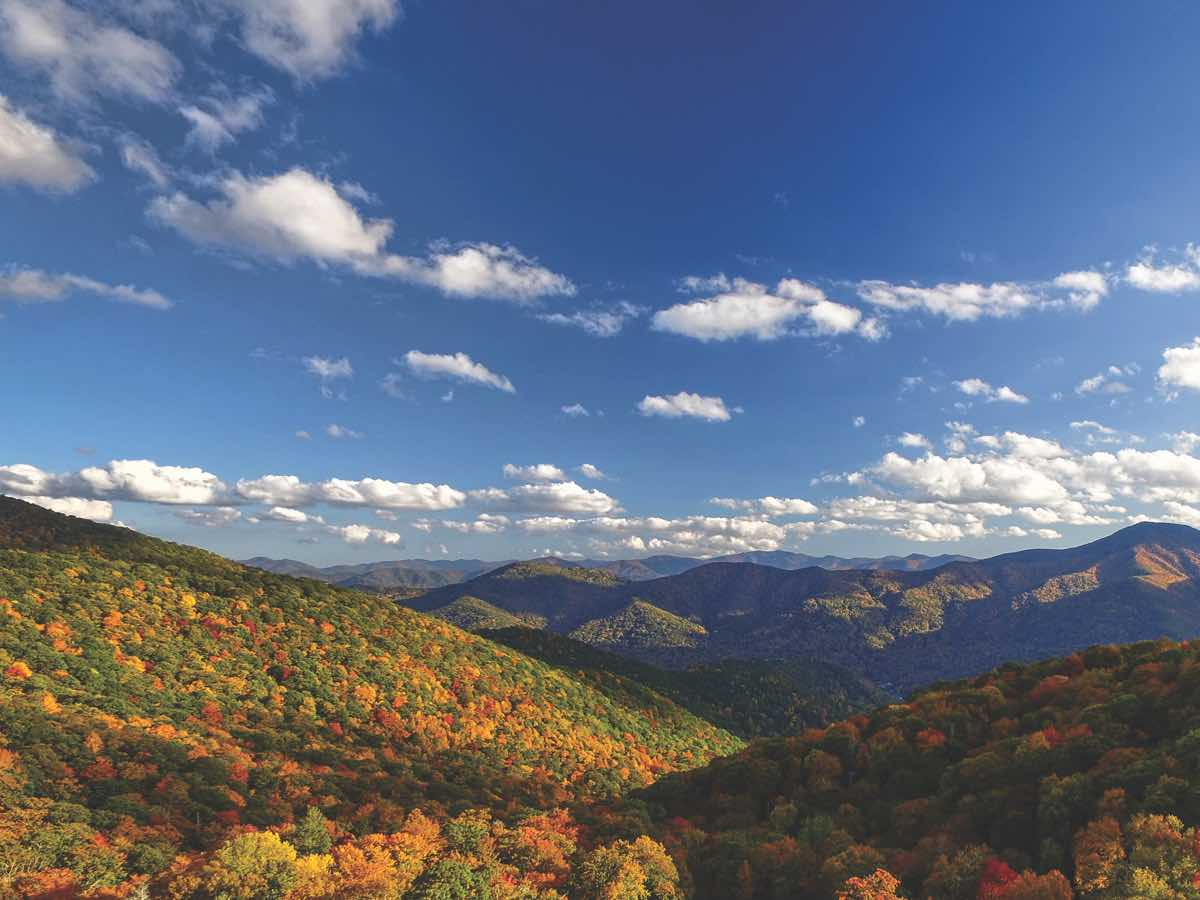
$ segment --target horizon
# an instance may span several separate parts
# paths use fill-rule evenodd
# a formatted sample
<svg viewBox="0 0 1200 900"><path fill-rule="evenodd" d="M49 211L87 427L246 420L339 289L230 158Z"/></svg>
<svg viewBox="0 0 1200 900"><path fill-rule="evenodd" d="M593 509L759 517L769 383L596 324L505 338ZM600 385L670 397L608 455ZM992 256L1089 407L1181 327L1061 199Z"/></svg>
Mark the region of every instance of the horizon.
<svg viewBox="0 0 1200 900"><path fill-rule="evenodd" d="M1200 525L1200 330L1190 309L1200 295L1195 55L1191 43L1200 8L876 6L620 4L588 9L531 0L519 7L318 2L307 17L293 4L132 4L108 0L0 0L0 176L7 252L0 259L0 341L12 426L0 440L0 493L243 559L257 554L323 566L389 558L470 559L704 557L780 549L815 556L998 555L1026 547L1075 547L1143 518ZM106 56L88 38L101 31L113 40Z"/></svg>

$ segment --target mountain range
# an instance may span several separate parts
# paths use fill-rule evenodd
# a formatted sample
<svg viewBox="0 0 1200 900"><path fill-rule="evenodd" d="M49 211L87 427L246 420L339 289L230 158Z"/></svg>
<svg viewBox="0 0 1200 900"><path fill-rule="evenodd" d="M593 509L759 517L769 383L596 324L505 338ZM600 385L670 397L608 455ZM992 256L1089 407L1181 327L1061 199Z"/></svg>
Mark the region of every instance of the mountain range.
<svg viewBox="0 0 1200 900"><path fill-rule="evenodd" d="M789 570L816 566L832 570L873 570L925 571L956 561L965 561L971 558L957 555L921 555L845 558L833 556L813 556L781 550L777 551L754 551L706 559L663 555L627 560L568 560L550 556L541 561L564 568L589 568L607 571L625 581L642 581L681 573L711 562L748 562ZM258 556L241 561L246 565L276 573L316 579L342 587L385 593L395 593L456 584L510 564L515 560L489 562L476 559L437 560L411 559L318 567L299 561Z"/></svg>
<svg viewBox="0 0 1200 900"><path fill-rule="evenodd" d="M0 497L0 897L332 900L339 897L704 900L900 900L1192 899L1200 882L1200 640L1098 644L1030 665L989 662L1002 653L1199 631L1200 531L1143 523L1074 550L1024 552L925 572L786 570L749 563L715 563L649 582L626 582L609 571L530 560L480 575L469 586L492 597L455 596L428 616L382 596L247 567L212 554ZM989 669L971 680L920 687L898 703L852 668L905 673L912 683L953 668ZM682 666L666 670L629 657L658 654ZM454 591L443 586L416 602L433 602Z"/></svg>
<svg viewBox="0 0 1200 900"><path fill-rule="evenodd" d="M1182 638L1200 633L1200 532L1184 525L1140 523L1082 547L1060 550L1030 550L979 560L949 562L933 570L906 571L808 568L788 570L746 562L711 562L671 576L636 582L618 581L609 571L558 566L550 561L510 564L457 585L434 589L406 602L416 609L443 616L454 602L469 596L522 620L643 661L675 667L730 658L816 658L861 672L886 688L904 692L936 680L973 674L1010 660L1042 658L1093 644L1167 637Z"/></svg>

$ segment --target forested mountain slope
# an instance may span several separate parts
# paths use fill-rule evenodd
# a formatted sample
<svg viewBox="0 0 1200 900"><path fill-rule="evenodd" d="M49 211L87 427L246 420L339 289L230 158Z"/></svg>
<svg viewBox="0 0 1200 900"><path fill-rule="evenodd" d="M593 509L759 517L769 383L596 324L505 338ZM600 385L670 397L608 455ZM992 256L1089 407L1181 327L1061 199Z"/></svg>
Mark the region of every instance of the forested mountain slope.
<svg viewBox="0 0 1200 900"><path fill-rule="evenodd" d="M1200 641L1178 644L1160 640L1119 647L1100 646L1057 660L1025 666L1009 665L972 681L938 686L902 703L794 737L760 741L736 756L664 780L599 815L619 829L652 815L654 835L673 850L698 898L884 898L900 896L954 900L989 898L1194 898L1200 895L1200 845L1195 827L1200 821Z"/></svg>
<svg viewBox="0 0 1200 900"><path fill-rule="evenodd" d="M410 602L430 611L469 594L511 613L545 617L548 629L565 634L586 625L576 636L661 666L733 658L815 658L847 666L902 692L938 679L970 675L1011 659L1036 659L1103 642L1125 642L1162 637L1181 639L1200 634L1200 532L1182 525L1142 523L1082 547L1065 550L1033 550L977 561L949 563L933 571L834 571L815 567L793 571L745 563L712 563L672 576L630 584L591 583L550 569L522 578L503 568L461 585L433 590ZM671 616L655 616L637 606L636 629L630 628L630 604L637 599ZM681 618L695 626L681 642ZM657 635L647 625L656 621L662 626Z"/></svg>
<svg viewBox="0 0 1200 900"><path fill-rule="evenodd" d="M489 638L512 647L525 654L582 674L603 691L613 678L635 682L670 698L695 714L745 738L792 734L892 702L893 698L866 679L838 666L811 660L770 661L734 660L700 665L683 670L663 669L604 651L583 642L527 627L508 627L480 632Z"/></svg>
<svg viewBox="0 0 1200 900"><path fill-rule="evenodd" d="M287 828L316 808L337 834L396 833L412 824L415 808L438 822L467 807L483 807L512 820L522 808L545 809L570 801L610 796L739 748L742 742L649 690L599 691L588 680L374 596L250 569L206 552L67 517L0 496L0 880L59 870L71 884L98 887L169 868L176 855L212 850L242 826Z"/></svg>

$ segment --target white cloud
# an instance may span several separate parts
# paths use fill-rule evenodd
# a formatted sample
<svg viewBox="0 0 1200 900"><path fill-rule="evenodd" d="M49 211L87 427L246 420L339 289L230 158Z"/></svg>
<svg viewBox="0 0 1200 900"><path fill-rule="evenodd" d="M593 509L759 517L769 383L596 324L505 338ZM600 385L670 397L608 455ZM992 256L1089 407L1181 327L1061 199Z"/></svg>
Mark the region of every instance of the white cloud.
<svg viewBox="0 0 1200 900"><path fill-rule="evenodd" d="M1200 391L1200 337L1193 339L1193 344L1167 348L1163 353L1164 363L1158 370L1158 377L1160 384L1170 389L1181 388Z"/></svg>
<svg viewBox="0 0 1200 900"><path fill-rule="evenodd" d="M179 193L155 198L149 209L150 215L198 244L228 248L242 254L267 257L287 263L306 257L320 264L346 263L378 257L392 232L394 224L384 219L364 220L332 183L298 167L274 176L247 177L236 171L226 176L218 187L222 196L205 204Z"/></svg>
<svg viewBox="0 0 1200 900"><path fill-rule="evenodd" d="M114 460L103 466L91 466L72 473L58 474L47 472L28 464L0 466L0 491L19 496L35 496L108 500L124 500L164 504L219 505L227 496L226 486L217 476L195 467L161 466L152 460L138 460Z"/></svg>
<svg viewBox="0 0 1200 900"><path fill-rule="evenodd" d="M976 377L953 382L962 394L974 397L980 397L989 402L1004 402L1020 404L1026 404L1030 399L1007 386L995 387L983 380Z"/></svg>
<svg viewBox="0 0 1200 900"><path fill-rule="evenodd" d="M51 128L37 124L21 111L11 107L7 98L0 93L0 182L27 185L42 191L69 193L79 190L95 178L95 172L75 151L66 146Z"/></svg>
<svg viewBox="0 0 1200 900"><path fill-rule="evenodd" d="M301 81L309 81L334 75L353 58L355 44L364 33L383 31L401 14L398 0L214 0L238 17L242 42L250 52Z"/></svg>
<svg viewBox="0 0 1200 900"><path fill-rule="evenodd" d="M1110 366L1104 371L1096 375L1082 380L1075 388L1075 393L1081 396L1096 393L1115 395L1130 393L1132 389L1120 379L1139 373L1140 369L1135 363L1124 366Z"/></svg>
<svg viewBox="0 0 1200 900"><path fill-rule="evenodd" d="M1053 285L1069 291L1069 302L1082 310L1091 310L1109 293L1108 279L1100 272L1087 270L1062 273L1054 279Z"/></svg>
<svg viewBox="0 0 1200 900"><path fill-rule="evenodd" d="M336 505L359 506L386 509L446 510L460 507L468 497L465 493L443 484L395 482L376 478L364 478L359 480L333 479L316 483L308 483L293 475L267 475L254 479L239 480L236 486L237 494L245 500L270 505L300 507L322 502Z"/></svg>
<svg viewBox="0 0 1200 900"><path fill-rule="evenodd" d="M1200 289L1200 272L1190 265L1166 264L1157 267L1152 259L1145 259L1127 267L1126 280L1135 287L1145 291L1157 293L1178 293Z"/></svg>
<svg viewBox="0 0 1200 900"><path fill-rule="evenodd" d="M348 358L344 357L336 359L317 356L302 357L301 363L307 371L323 380L332 380L352 377L354 373L353 367Z"/></svg>
<svg viewBox="0 0 1200 900"><path fill-rule="evenodd" d="M239 96L212 96L201 98L197 104L191 104L180 107L179 112L191 125L186 139L188 144L210 153L214 152L226 144L234 143L239 134L256 129L262 124L264 107L273 101L273 94L269 89L264 88Z"/></svg>
<svg viewBox="0 0 1200 900"><path fill-rule="evenodd" d="M513 247L486 243L468 243L452 246L435 246L426 257L410 257L387 253L385 247L395 228L391 219L363 217L350 200L361 198L361 188L338 185L303 168L295 167L278 175L249 177L237 172L229 173L215 186L219 196L202 203L180 192L155 198L147 211L153 219L174 229L196 244L221 248L240 255L270 259L287 265L305 259L322 266L343 265L364 276L395 278L432 287L448 295L467 298L486 297L531 304L546 296L573 295L577 289L566 277L546 269Z"/></svg>
<svg viewBox="0 0 1200 900"><path fill-rule="evenodd" d="M932 445L928 438L921 434L909 432L905 432L896 439L900 445L905 447L912 448L930 449Z"/></svg>
<svg viewBox="0 0 1200 900"><path fill-rule="evenodd" d="M54 497L31 495L33 496L22 496L22 499L58 513L99 522L111 522L113 518L113 506L107 501L75 497Z"/></svg>
<svg viewBox="0 0 1200 900"><path fill-rule="evenodd" d="M419 377L430 379L446 378L496 389L515 394L515 388L508 378L491 371L481 364L474 361L466 353L444 354L429 354L414 350L405 354L404 363L410 371Z"/></svg>
<svg viewBox="0 0 1200 900"><path fill-rule="evenodd" d="M443 528L463 534L497 534L505 531L510 524L509 518L505 516L485 513L477 517L474 521L468 522L445 520L439 523Z"/></svg>
<svg viewBox="0 0 1200 900"><path fill-rule="evenodd" d="M818 507L809 501L797 498L781 498L767 496L756 499L741 499L714 497L709 500L711 504L733 510L743 510L771 518L804 515L814 515L819 512Z"/></svg>
<svg viewBox="0 0 1200 900"><path fill-rule="evenodd" d="M820 528L813 523L778 524L762 518L693 516L682 518L597 516L586 518L559 516L537 516L519 520L514 524L522 530L534 533L575 533L591 537L591 551L601 556L616 553L662 553L699 556L708 556L757 550L778 550L791 538L803 538Z"/></svg>
<svg viewBox="0 0 1200 900"><path fill-rule="evenodd" d="M509 463L503 466L503 474L508 479L538 482L560 482L569 480L563 470L558 467L548 463L543 463L526 466L520 466Z"/></svg>
<svg viewBox="0 0 1200 900"><path fill-rule="evenodd" d="M919 310L955 321L974 321L982 317L1005 317L1017 315L1039 305L1040 299L1037 293L1027 286L1011 282L1004 282L988 285L973 283L941 283L932 287L894 284L879 280L869 280L858 283L858 295L865 301L889 310L902 311Z"/></svg>
<svg viewBox="0 0 1200 900"><path fill-rule="evenodd" d="M589 411L581 404L576 403L568 405L564 405L560 407L560 411L564 414L571 417L586 417L590 416Z"/></svg>
<svg viewBox="0 0 1200 900"><path fill-rule="evenodd" d="M691 275L681 278L677 284L678 290L682 293L700 294L704 293L715 294L729 292L734 288L735 280L728 278L723 272L713 276L699 276Z"/></svg>
<svg viewBox="0 0 1200 900"><path fill-rule="evenodd" d="M342 526L327 526L326 530L330 533L336 535L349 545L361 545L370 542L393 546L402 545L402 537L398 532L374 528L359 524L353 524Z"/></svg>
<svg viewBox="0 0 1200 900"><path fill-rule="evenodd" d="M207 509L179 510L174 514L179 518L192 524L213 528L229 526L243 517L241 511L233 507L227 506Z"/></svg>
<svg viewBox="0 0 1200 900"><path fill-rule="evenodd" d="M856 416L852 419L852 424L854 428L862 428L866 423L866 418L860 415Z"/></svg>
<svg viewBox="0 0 1200 900"><path fill-rule="evenodd" d="M628 303L621 303L611 308L605 309L577 311L569 314L559 313L539 314L538 318L542 321L561 326L576 327L595 337L613 337L621 332L626 322L641 315L645 312L644 308Z"/></svg>
<svg viewBox="0 0 1200 900"><path fill-rule="evenodd" d="M357 261L356 267L361 273L396 278L433 287L448 295L466 298L491 298L507 300L522 304L531 304L547 296L574 296L577 288L567 277L549 270L513 247L486 243L468 243L448 248L436 247L424 258L389 255Z"/></svg>
<svg viewBox="0 0 1200 900"><path fill-rule="evenodd" d="M577 471L583 476L592 480L607 480L608 476L600 469L594 465L589 463L584 463L577 467Z"/></svg>
<svg viewBox="0 0 1200 900"><path fill-rule="evenodd" d="M813 333L821 335L839 335L854 332L862 320L862 311L827 299L819 287L794 279L782 279L771 293L765 285L740 279L730 282L721 275L718 280L683 280L688 291L709 285L722 291L711 297L682 303L660 310L653 316L652 327L656 330L678 334L704 341L722 341L748 337L764 341L780 338L796 323L807 322ZM879 323L873 323L868 330L870 339L877 339L884 334Z"/></svg>
<svg viewBox="0 0 1200 900"><path fill-rule="evenodd" d="M73 294L80 293L91 294L115 301L161 310L168 309L174 304L156 290L138 288L124 284L109 284L87 277L70 274L54 274L35 269L16 267L0 268L0 299L8 299L18 303L40 303L60 301Z"/></svg>
<svg viewBox="0 0 1200 900"><path fill-rule="evenodd" d="M615 499L599 490L584 488L572 480L552 483L519 485L505 490L493 488L470 492L471 499L479 503L501 509L520 512L572 515L604 515L619 509Z"/></svg>
<svg viewBox="0 0 1200 900"><path fill-rule="evenodd" d="M637 404L637 409L642 416L659 416L669 418L689 417L722 422L729 421L732 417L731 412L721 397L700 395L688 392L682 392L669 396L647 395ZM741 411L736 408L732 412Z"/></svg>
<svg viewBox="0 0 1200 900"><path fill-rule="evenodd" d="M365 436L362 433L335 423L332 423L325 426L324 432L330 437L336 439L360 439Z"/></svg>
<svg viewBox="0 0 1200 900"><path fill-rule="evenodd" d="M293 508L280 506L273 506L262 515L266 518L289 524L307 524L311 522L322 523L323 519Z"/></svg>
<svg viewBox="0 0 1200 900"><path fill-rule="evenodd" d="M45 78L59 97L72 102L86 102L95 94L156 103L165 102L170 96L181 67L173 55L159 43L142 37L118 24L104 20L60 0L0 0L0 49L16 64Z"/></svg>

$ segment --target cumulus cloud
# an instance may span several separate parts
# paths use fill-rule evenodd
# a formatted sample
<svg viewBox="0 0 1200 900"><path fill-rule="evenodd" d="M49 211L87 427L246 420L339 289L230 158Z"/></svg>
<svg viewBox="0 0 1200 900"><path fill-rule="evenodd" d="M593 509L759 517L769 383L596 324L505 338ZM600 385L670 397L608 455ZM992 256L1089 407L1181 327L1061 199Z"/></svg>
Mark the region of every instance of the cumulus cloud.
<svg viewBox="0 0 1200 900"><path fill-rule="evenodd" d="M586 407L579 403L564 405L560 407L560 411L564 414L574 418L591 416Z"/></svg>
<svg viewBox="0 0 1200 900"><path fill-rule="evenodd" d="M59 513L98 522L111 522L113 518L113 508L111 503L107 501L75 497L55 497L32 495L23 495L21 499Z"/></svg>
<svg viewBox="0 0 1200 900"><path fill-rule="evenodd" d="M357 261L356 268L364 274L392 277L432 287L448 295L466 298L491 298L507 300L522 304L530 304L548 296L573 296L577 289L567 277L551 271L513 247L486 243L468 243L449 247L434 247L428 256L419 258L391 254Z"/></svg>
<svg viewBox="0 0 1200 900"><path fill-rule="evenodd" d="M404 363L411 372L419 377L427 379L449 379L465 383L480 385L510 393L515 393L515 387L507 377L493 372L464 353L444 354L429 354L414 350L406 353L403 359Z"/></svg>
<svg viewBox="0 0 1200 900"><path fill-rule="evenodd" d="M161 44L145 38L122 26L59 0L0 0L0 49L13 63L43 78L60 98L75 103L87 102L97 95L161 104L169 98L181 68L174 56Z"/></svg>
<svg viewBox="0 0 1200 900"><path fill-rule="evenodd" d="M232 171L216 183L217 197L201 202L180 192L154 198L148 211L151 218L174 229L193 243L287 264L306 259L322 266L340 265L366 276L394 278L431 287L448 295L466 298L486 297L531 304L546 296L573 295L577 289L566 277L545 268L513 247L484 243L434 246L426 257L410 257L385 252L395 226L391 219L364 217L351 201L361 198L361 188L338 184L298 166L277 175L248 176Z"/></svg>
<svg viewBox="0 0 1200 900"><path fill-rule="evenodd" d="M305 482L295 475L266 475L258 478L238 480L235 492L244 500L273 506L302 507L321 502L337 505L358 506L386 509L443 510L461 507L468 497L465 493L443 484L397 482L367 477L357 480L340 479L336 478L314 483Z"/></svg>
<svg viewBox="0 0 1200 900"><path fill-rule="evenodd" d="M128 284L110 284L86 277L70 274L54 274L35 269L11 266L0 270L0 298L24 304L58 302L74 294L90 294L118 302L127 303L153 309L164 310L171 308L172 302L155 290L138 288Z"/></svg>
<svg viewBox="0 0 1200 900"><path fill-rule="evenodd" d="M1200 289L1200 271L1196 270L1200 262L1200 254L1194 246L1190 245L1187 249L1190 260L1193 264L1165 264L1159 265L1151 258L1146 258L1128 266L1126 272L1126 280L1133 286L1141 290L1156 293L1181 293Z"/></svg>
<svg viewBox="0 0 1200 900"><path fill-rule="evenodd" d="M559 482L568 480L566 474L558 467L548 463L543 463L524 466L515 465L510 463L503 466L503 473L506 478L514 480L521 480L535 482Z"/></svg>
<svg viewBox="0 0 1200 900"><path fill-rule="evenodd" d="M347 544L356 545L363 545L369 542L392 546L399 546L403 543L401 535L397 532L375 528L359 524L340 526L325 526L328 533L338 536Z"/></svg>
<svg viewBox="0 0 1200 900"><path fill-rule="evenodd" d="M491 488L470 492L471 499L479 504L514 512L545 513L568 515L603 515L617 510L619 505L615 499L599 490L586 488L573 481L521 485L508 489Z"/></svg>
<svg viewBox="0 0 1200 900"><path fill-rule="evenodd" d="M393 223L384 219L364 220L331 182L298 167L274 176L248 177L234 171L219 183L220 197L204 204L179 193L155 198L149 209L150 215L198 244L228 248L244 254L268 257L288 264L305 257L321 264L346 263L378 256L392 233Z"/></svg>
<svg viewBox="0 0 1200 900"><path fill-rule="evenodd" d="M1100 272L1087 270L1062 273L1054 279L1053 285L1069 292L1069 303L1083 310L1091 310L1110 292L1107 278Z"/></svg>
<svg viewBox="0 0 1200 900"><path fill-rule="evenodd" d="M707 286L721 291L714 296L678 304L658 311L652 319L652 327L656 330L678 334L704 341L722 341L748 337L764 341L777 339L789 333L793 326L806 323L811 332L820 335L840 335L854 332L863 322L862 311L827 299L820 288L796 279L782 279L772 293L765 285L740 279L730 282L722 276L714 280L684 280L688 291ZM878 322L873 323L861 333L873 340L885 335Z"/></svg>
<svg viewBox="0 0 1200 900"><path fill-rule="evenodd" d="M26 185L42 191L58 193L73 193L95 179L95 171L50 128L36 123L23 112L12 107L6 97L0 93L0 182Z"/></svg>
<svg viewBox="0 0 1200 900"><path fill-rule="evenodd" d="M989 383L979 378L971 378L953 382L959 391L968 396L981 398L988 402L1004 402L1020 404L1025 404L1029 403L1029 398L1015 391L1008 386L994 387Z"/></svg>
<svg viewBox="0 0 1200 900"><path fill-rule="evenodd" d="M1176 389L1181 388L1200 391L1200 337L1196 337L1191 344L1168 348L1163 351L1164 364L1157 370L1159 384L1168 389Z"/></svg>
<svg viewBox="0 0 1200 900"><path fill-rule="evenodd" d="M383 31L400 16L399 0L211 0L236 17L244 47L268 63L302 81L310 81L335 75L353 58L356 43L364 34Z"/></svg>
<svg viewBox="0 0 1200 900"><path fill-rule="evenodd" d="M931 442L923 434L909 432L905 432L897 438L897 442L902 446L910 448L929 449L932 447Z"/></svg>
<svg viewBox="0 0 1200 900"><path fill-rule="evenodd" d="M609 308L577 311L570 313L551 313L538 315L539 320L555 325L578 328L593 336L605 338L617 336L623 329L627 322L645 313L645 308L624 302Z"/></svg>
<svg viewBox="0 0 1200 900"><path fill-rule="evenodd" d="M606 480L608 476L603 471L593 464L588 463L584 463L577 467L577 471L583 476L592 480Z"/></svg>
<svg viewBox="0 0 1200 900"><path fill-rule="evenodd" d="M819 507L809 501L797 498L781 498L767 496L756 499L741 499L714 497L709 500L711 504L732 510L742 510L771 518L780 517L816 515Z"/></svg>
<svg viewBox="0 0 1200 900"><path fill-rule="evenodd" d="M76 472L63 474L50 473L28 464L0 466L0 491L18 496L33 496L132 501L167 504L196 505L219 505L227 498L227 487L217 476L196 467L162 466L152 460L137 460L114 460L103 466L90 466Z"/></svg>
<svg viewBox="0 0 1200 900"><path fill-rule="evenodd" d="M669 418L689 417L718 422L731 421L732 413L741 412L740 408L735 407L732 411L727 407L723 398L715 396L705 396L688 392L682 392L672 395L647 395L637 405L638 412L644 416L659 416Z"/></svg>

